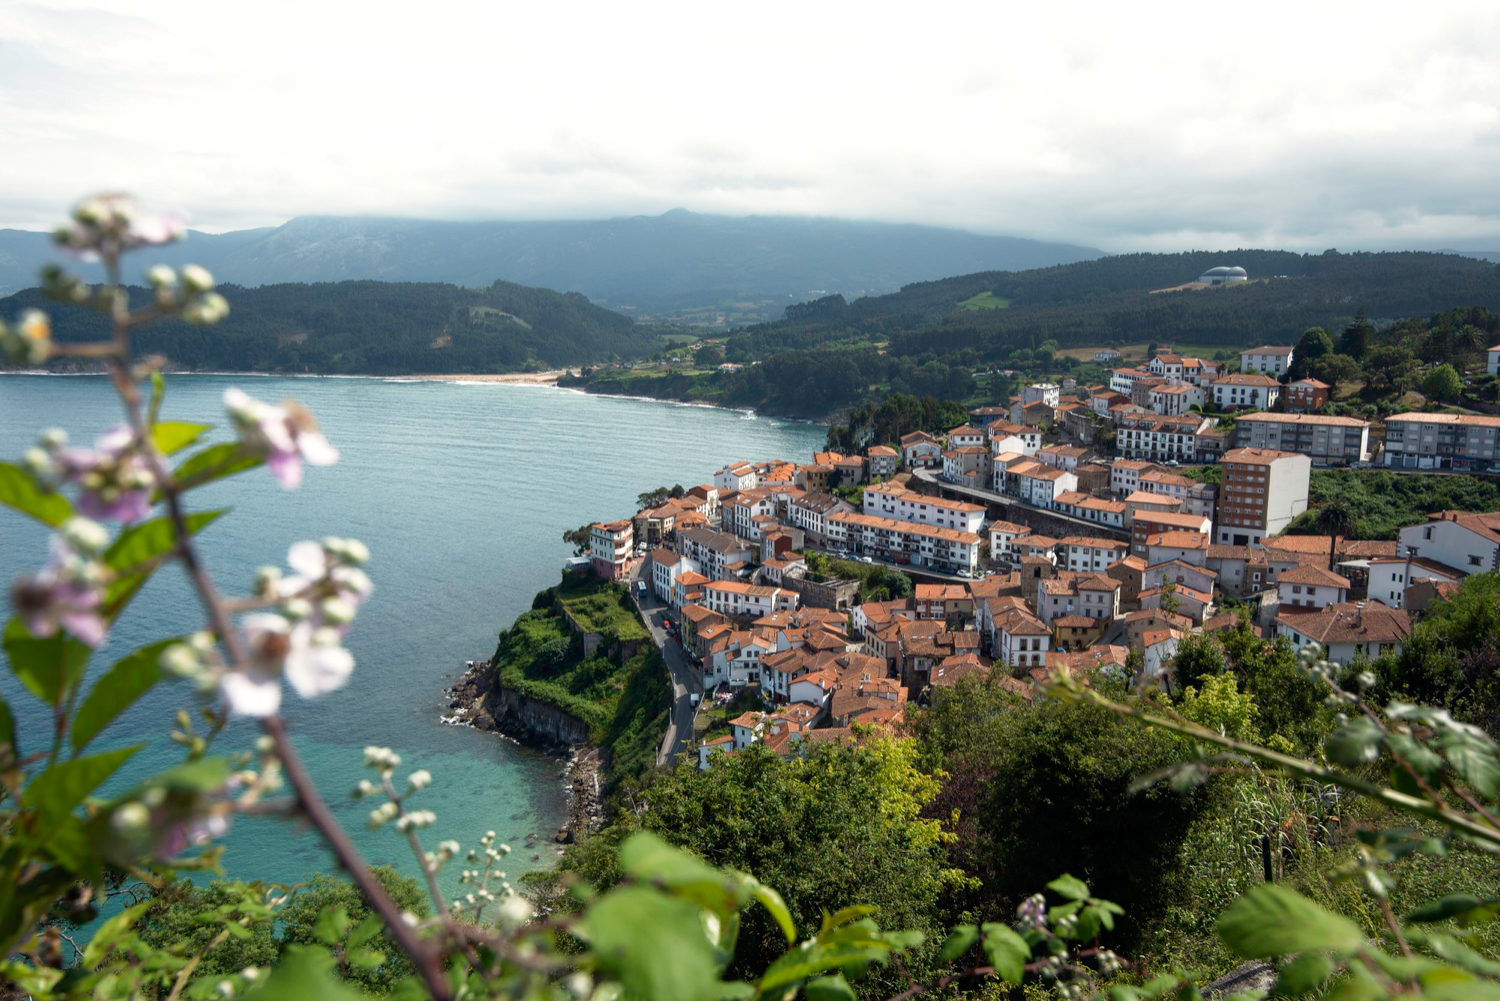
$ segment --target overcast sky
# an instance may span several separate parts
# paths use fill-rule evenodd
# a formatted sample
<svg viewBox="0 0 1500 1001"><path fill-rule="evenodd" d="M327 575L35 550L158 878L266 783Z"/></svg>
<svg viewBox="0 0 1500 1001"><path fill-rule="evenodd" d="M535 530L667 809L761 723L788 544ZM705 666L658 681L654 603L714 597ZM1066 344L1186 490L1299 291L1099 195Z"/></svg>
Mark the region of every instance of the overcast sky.
<svg viewBox="0 0 1500 1001"><path fill-rule="evenodd" d="M300 214L367 214L435 218L591 218L659 212L679 206L702 212L822 215L925 223L1083 243L1113 251L1270 246L1298 249L1500 248L1500 2L1218 4L1076 3L742 3L282 2L13 3L0 1L0 226L47 227L83 192L128 189L150 203L186 210L194 226L212 231L275 224Z"/></svg>

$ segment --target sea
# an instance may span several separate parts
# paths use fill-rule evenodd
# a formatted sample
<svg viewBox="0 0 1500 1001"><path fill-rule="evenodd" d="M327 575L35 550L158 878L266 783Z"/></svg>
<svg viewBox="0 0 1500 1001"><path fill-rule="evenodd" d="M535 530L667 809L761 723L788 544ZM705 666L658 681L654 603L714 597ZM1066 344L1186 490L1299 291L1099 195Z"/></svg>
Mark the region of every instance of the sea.
<svg viewBox="0 0 1500 1001"><path fill-rule="evenodd" d="M514 848L506 869L512 879L556 860L552 839L566 813L560 762L488 733L444 723L445 691L469 660L489 657L499 632L530 606L536 592L556 582L570 550L560 534L585 523L631 515L637 494L660 485L705 483L730 460L776 458L802 461L825 442L823 427L724 409L586 394L549 386L362 378L299 378L169 375L161 419L215 424L206 442L229 440L221 396L233 385L264 401L298 400L312 412L342 457L332 468L309 468L301 490L286 491L262 468L189 495L193 509L233 508L200 536L205 563L225 594L247 594L257 567L283 564L291 543L333 535L363 540L374 554L367 568L376 586L346 641L357 666L346 688L309 703L288 690L283 710L293 739L321 790L367 860L417 875L408 847L394 829L367 826L371 802L352 799L366 745L391 746L403 760L398 779L417 768L430 770L434 782L411 801L437 815L424 837L432 848L445 838L471 848L490 829ZM0 459L15 462L44 427L61 427L80 445L121 421L120 404L103 376L14 376L0 377ZM240 817L223 840L228 877L292 882L334 868L316 833L286 820ZM129 608L90 663L90 677L149 641L200 629L204 619L182 572L174 566L160 572ZM147 742L104 791L124 791L137 777L181 761L182 749L165 738L178 709L198 707L191 685L162 682L98 739L96 750ZM8 582L46 562L47 528L6 508L0 508L0 577ZM17 716L25 753L46 742L51 713L4 670L0 692ZM248 750L258 733L252 722L240 720L218 738L221 751ZM456 890L459 865L442 876L446 893Z"/></svg>

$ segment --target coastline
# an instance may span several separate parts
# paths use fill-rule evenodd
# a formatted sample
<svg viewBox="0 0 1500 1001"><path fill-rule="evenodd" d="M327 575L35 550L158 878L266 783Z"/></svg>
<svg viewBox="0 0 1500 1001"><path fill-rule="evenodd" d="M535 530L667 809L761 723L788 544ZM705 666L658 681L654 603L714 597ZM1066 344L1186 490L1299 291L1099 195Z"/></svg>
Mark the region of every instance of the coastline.
<svg viewBox="0 0 1500 1001"><path fill-rule="evenodd" d="M588 743L571 743L550 739L518 720L500 701L500 692L490 660L476 661L447 689L449 714L442 717L443 723L466 726L491 733L563 761L561 776L567 796L566 820L552 840L559 849L597 831L604 823L602 772L605 765L601 749Z"/></svg>

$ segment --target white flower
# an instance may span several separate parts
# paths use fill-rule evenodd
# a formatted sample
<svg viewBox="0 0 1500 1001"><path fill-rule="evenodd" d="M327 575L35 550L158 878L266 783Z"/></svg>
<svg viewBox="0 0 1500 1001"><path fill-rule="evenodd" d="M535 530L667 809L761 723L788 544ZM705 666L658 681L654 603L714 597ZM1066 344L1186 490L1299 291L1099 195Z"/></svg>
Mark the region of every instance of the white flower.
<svg viewBox="0 0 1500 1001"><path fill-rule="evenodd" d="M512 894L500 902L497 909L497 917L502 927L516 927L531 919L534 913L532 905L523 897Z"/></svg>
<svg viewBox="0 0 1500 1001"><path fill-rule="evenodd" d="M282 676L302 698L311 699L344 686L352 672L355 662L349 651L330 641L326 630L316 630L307 622L292 623L282 616L266 613L246 616L242 627L252 662L243 669L226 672L219 681L231 711L236 714L263 717L279 712L281 697L280 680Z"/></svg>
<svg viewBox="0 0 1500 1001"><path fill-rule="evenodd" d="M267 466L285 489L295 489L302 483L302 461L321 466L333 465L340 455L318 430L316 422L306 409L291 401L277 407L254 399L237 388L229 388L224 395L225 406L238 428L242 442L252 450L264 456Z"/></svg>

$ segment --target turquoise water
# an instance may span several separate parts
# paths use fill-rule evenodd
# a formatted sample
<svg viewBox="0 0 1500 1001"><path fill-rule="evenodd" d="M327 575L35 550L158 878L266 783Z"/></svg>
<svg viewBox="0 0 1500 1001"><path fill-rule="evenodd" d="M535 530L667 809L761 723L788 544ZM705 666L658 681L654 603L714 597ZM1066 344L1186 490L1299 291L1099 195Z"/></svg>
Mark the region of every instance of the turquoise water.
<svg viewBox="0 0 1500 1001"><path fill-rule="evenodd" d="M498 632L529 606L535 592L554 582L569 550L559 535L587 521L628 515L638 493L660 484L696 485L731 458L803 458L824 443L823 428L709 408L586 395L550 387L371 380L195 376L170 379L162 418L216 424L223 440L222 392L233 384L266 401L297 398L312 410L343 457L335 467L310 470L301 491L284 492L263 469L192 495L194 508L233 505L234 511L201 535L207 565L225 592L245 594L256 567L283 563L290 543L336 534L363 539L374 553L368 569L376 587L347 641L358 663L348 687L310 704L287 692L285 709L290 729L316 780L369 862L387 862L415 875L415 866L394 830L369 831L364 822L371 804L351 801L347 792L363 776L361 748L372 743L391 745L405 759L401 773L427 767L436 780L415 802L439 817L424 840L458 839L468 848L489 828L517 849L507 868L512 876L550 863L564 805L558 762L478 731L440 724L445 690L466 659L488 657ZM13 462L44 426L63 426L80 445L119 420L119 406L103 377L0 377L0 456ZM332 866L316 837L282 821L241 819L226 839L229 875L292 881ZM152 639L201 627L198 608L179 570L161 573L128 610L89 668L92 674ZM149 737L154 743L131 763L136 774L180 760L165 734L178 707L195 704L187 686L161 685L106 732L99 749ZM7 581L45 561L45 528L7 509L0 509L0 579ZM45 732L46 715L8 672L0 672L0 693L18 714L21 734ZM256 730L239 722L221 738L223 749L250 747ZM525 848L528 833L540 836L534 849ZM457 867L444 882L456 886Z"/></svg>

